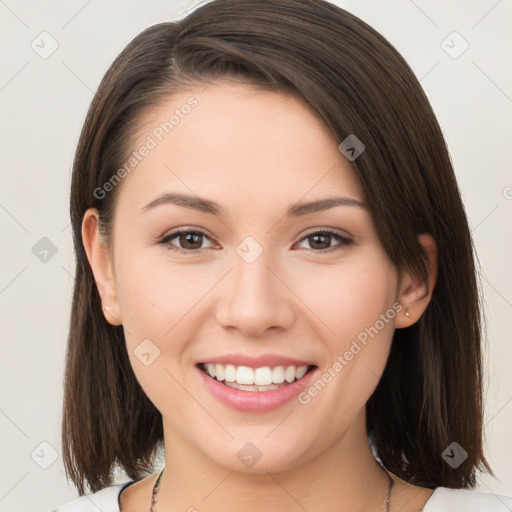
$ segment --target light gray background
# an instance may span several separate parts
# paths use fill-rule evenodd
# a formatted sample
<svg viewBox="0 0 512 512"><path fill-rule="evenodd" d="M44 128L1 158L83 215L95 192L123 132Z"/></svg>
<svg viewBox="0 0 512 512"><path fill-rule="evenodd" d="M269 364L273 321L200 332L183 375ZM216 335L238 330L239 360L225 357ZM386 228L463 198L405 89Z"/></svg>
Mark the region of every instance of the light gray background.
<svg viewBox="0 0 512 512"><path fill-rule="evenodd" d="M60 455L60 423L64 359L74 267L68 209L71 164L80 129L92 96L111 61L136 34L152 24L180 17L197 4L180 1L55 1L0 0L0 102L2 116L0 218L2 229L2 259L0 279L0 298L2 337L0 379L0 511L46 511L77 496L74 487L66 482ZM512 495L512 444L510 436L512 420L512 385L510 333L512 329L512 243L511 239L512 187L510 140L512 132L512 61L511 0L450 1L404 0L384 1L340 0L336 3L362 18L388 38L406 58L423 85L442 126L459 181L483 270L483 288L488 324L488 392L486 402L486 442L488 456L498 478L482 477L479 489ZM31 250L42 237L49 237L58 252L43 263ZM39 35L45 30L59 43L56 51L44 60L31 46L32 41L40 53L51 49L51 38ZM469 48L459 56L466 40Z"/></svg>

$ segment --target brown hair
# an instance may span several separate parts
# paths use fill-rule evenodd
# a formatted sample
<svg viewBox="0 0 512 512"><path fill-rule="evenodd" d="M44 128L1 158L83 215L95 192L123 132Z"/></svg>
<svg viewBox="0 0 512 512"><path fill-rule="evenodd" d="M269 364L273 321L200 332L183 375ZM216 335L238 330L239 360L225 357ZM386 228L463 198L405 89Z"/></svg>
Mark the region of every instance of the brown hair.
<svg viewBox="0 0 512 512"><path fill-rule="evenodd" d="M81 239L81 222L88 207L97 207L107 236L111 227L119 186L99 200L94 192L112 177L126 159L138 130L138 120L145 110L190 84L203 84L224 78L295 93L319 115L340 142L353 133L367 148L352 164L361 183L383 246L396 268L426 275L426 256L416 238L419 233L431 233L438 246L438 277L431 301L421 319L412 326L395 331L387 367L367 406L367 429L383 465L406 481L428 487L474 487L476 469L492 471L484 456L482 442L481 311L470 232L444 138L431 107L415 75L394 47L381 35L357 17L323 0L216 0L203 5L181 21L161 23L142 31L118 56L105 75L92 102L79 141L73 167L70 209L76 255L76 271L66 365L62 439L64 465L80 494L84 494L86 483L94 492L112 483L113 470L120 466L134 480L149 470L159 441L163 440L162 417L137 382L128 358L122 326L110 326L102 315L101 302ZM454 440L468 452L467 459L454 470L443 460L442 453Z"/></svg>

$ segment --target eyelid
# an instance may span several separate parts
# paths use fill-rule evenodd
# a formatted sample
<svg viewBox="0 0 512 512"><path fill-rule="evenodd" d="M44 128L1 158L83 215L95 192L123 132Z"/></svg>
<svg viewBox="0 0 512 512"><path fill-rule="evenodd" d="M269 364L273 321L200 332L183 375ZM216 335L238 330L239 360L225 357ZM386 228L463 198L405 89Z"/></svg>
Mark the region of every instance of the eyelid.
<svg viewBox="0 0 512 512"><path fill-rule="evenodd" d="M192 232L201 234L211 240L213 238L206 231L201 228L199 228L192 226L182 226L174 229L168 232L158 239L160 240L167 239L183 233L187 233Z"/></svg>
<svg viewBox="0 0 512 512"><path fill-rule="evenodd" d="M352 240L353 236L346 231L337 228L323 227L313 227L315 228L310 228L305 231L300 237L299 241L308 236L312 234L319 233L330 233L335 234L346 239Z"/></svg>

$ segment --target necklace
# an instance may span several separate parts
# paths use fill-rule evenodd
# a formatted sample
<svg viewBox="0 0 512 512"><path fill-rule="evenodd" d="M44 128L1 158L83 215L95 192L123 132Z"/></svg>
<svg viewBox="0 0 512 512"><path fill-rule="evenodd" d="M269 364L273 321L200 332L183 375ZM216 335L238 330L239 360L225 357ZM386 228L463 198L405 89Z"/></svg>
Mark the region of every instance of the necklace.
<svg viewBox="0 0 512 512"><path fill-rule="evenodd" d="M384 500L383 507L382 506L384 512L390 512L390 502L391 492L394 482L389 473L386 471L388 478L388 485L385 496ZM151 501L151 505L150 512L156 512L157 495L159 488L161 479L163 474L164 468L163 468L160 473L158 477L153 488Z"/></svg>
<svg viewBox="0 0 512 512"><path fill-rule="evenodd" d="M161 478L163 474L163 472L165 468L163 468L160 473L156 482L153 488L151 501L151 505L150 512L155 512L156 510L157 495L160 484Z"/></svg>

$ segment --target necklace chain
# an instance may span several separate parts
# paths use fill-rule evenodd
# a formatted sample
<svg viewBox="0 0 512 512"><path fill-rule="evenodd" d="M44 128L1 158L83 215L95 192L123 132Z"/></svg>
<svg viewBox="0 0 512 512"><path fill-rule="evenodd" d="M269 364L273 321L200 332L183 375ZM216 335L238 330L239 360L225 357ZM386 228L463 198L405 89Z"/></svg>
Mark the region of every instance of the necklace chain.
<svg viewBox="0 0 512 512"><path fill-rule="evenodd" d="M161 479L165 468L163 468L160 473L156 482L153 488L151 501L151 505L150 512L156 512L157 495L159 488Z"/></svg>
<svg viewBox="0 0 512 512"><path fill-rule="evenodd" d="M162 476L165 468L163 468L160 473L157 479L153 488L151 501L151 505L150 512L156 512L157 500L157 496ZM394 482L389 473L386 471L388 478L388 485L385 496L383 506L383 512L390 512L390 504L391 492Z"/></svg>
<svg viewBox="0 0 512 512"><path fill-rule="evenodd" d="M391 477L388 471L385 470L386 473L388 478L388 485L383 505L383 508L385 512L390 512L390 505L391 491L394 484L394 480Z"/></svg>

